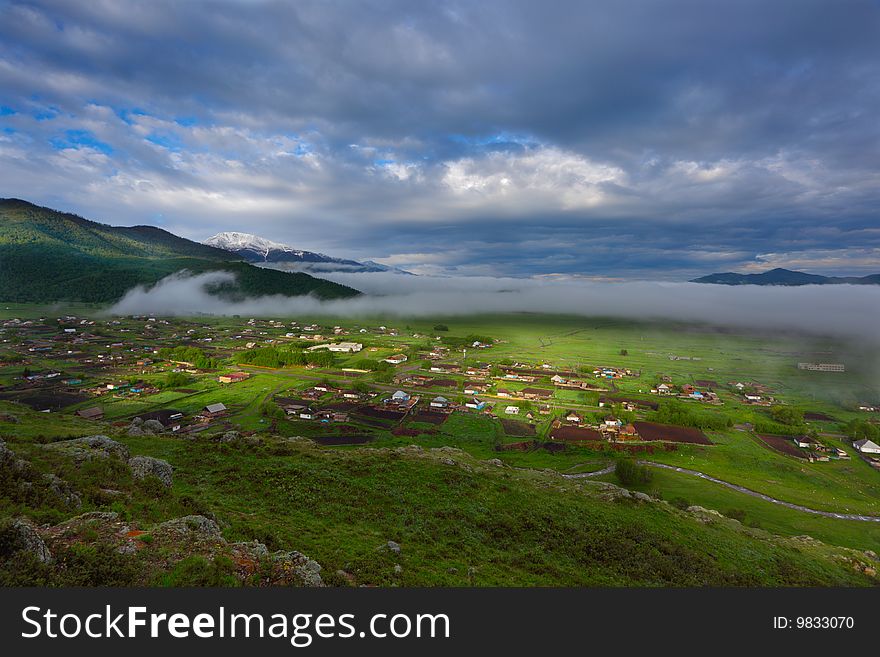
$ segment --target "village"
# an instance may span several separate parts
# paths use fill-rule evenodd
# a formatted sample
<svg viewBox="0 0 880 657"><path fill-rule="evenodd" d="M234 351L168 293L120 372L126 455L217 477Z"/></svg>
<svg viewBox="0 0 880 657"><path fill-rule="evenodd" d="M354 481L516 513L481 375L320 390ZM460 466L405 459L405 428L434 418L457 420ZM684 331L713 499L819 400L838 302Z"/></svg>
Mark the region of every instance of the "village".
<svg viewBox="0 0 880 657"><path fill-rule="evenodd" d="M302 435L329 446L377 443L449 432L453 438L479 418L490 424L494 451L555 452L568 449L675 450L682 445L713 445L705 430L729 427L752 434L757 442L778 453L813 463L850 458L850 449L829 442L815 429L791 435L774 433L728 415L706 415L714 409L754 407L759 414L786 408L769 385L751 380L730 381L721 386L715 379L656 374L648 376L639 368L605 362L573 365L525 358L492 357L504 344L487 335L450 336L444 331L402 329L384 325L341 325L253 318L203 321L142 316L103 318L65 315L35 319L7 319L1 325L0 399L48 414L73 414L83 419L141 433L145 420L173 435L188 436L214 431ZM851 440L851 451L880 469L880 450L874 440ZM832 421L829 415L812 413L814 422ZM863 402L858 410L869 414L876 408ZM675 362L700 360L695 357L675 356ZM810 413L796 425L808 429ZM447 420L464 416L475 420Z"/></svg>

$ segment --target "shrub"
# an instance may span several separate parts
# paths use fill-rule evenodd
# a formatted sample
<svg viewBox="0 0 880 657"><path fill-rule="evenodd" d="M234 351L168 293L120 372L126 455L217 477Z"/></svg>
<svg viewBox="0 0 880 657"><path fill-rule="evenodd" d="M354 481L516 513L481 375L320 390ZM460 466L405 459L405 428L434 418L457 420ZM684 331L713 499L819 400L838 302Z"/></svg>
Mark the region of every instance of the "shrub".
<svg viewBox="0 0 880 657"><path fill-rule="evenodd" d="M240 584L234 575L234 564L231 559L221 556L216 556L210 561L203 556L194 555L181 560L169 571L160 575L157 579L157 585L165 587L204 587L235 586Z"/></svg>

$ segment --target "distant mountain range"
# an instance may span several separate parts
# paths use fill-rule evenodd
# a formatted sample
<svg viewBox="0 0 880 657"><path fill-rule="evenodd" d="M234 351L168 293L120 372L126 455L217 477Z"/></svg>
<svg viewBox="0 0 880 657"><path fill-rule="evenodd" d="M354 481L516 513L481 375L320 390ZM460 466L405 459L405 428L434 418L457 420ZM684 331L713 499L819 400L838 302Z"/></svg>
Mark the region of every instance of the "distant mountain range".
<svg viewBox="0 0 880 657"><path fill-rule="evenodd" d="M214 271L228 271L236 275L236 283L219 285L212 293L231 299L265 295L294 296L312 294L320 298L338 298L359 295L354 289L302 273L290 273L251 266L229 251L187 240L154 226L113 227L16 199L0 199L0 300L11 302L35 302L74 301L102 303L116 301L135 285L150 285L173 273L186 270L196 274Z"/></svg>
<svg viewBox="0 0 880 657"><path fill-rule="evenodd" d="M730 272L724 273L717 273L694 279L690 282L711 284L732 285L792 286L813 285L847 284L864 285L880 285L880 274L876 274L859 277L830 277L779 268L775 268L766 272L755 274L743 274Z"/></svg>
<svg viewBox="0 0 880 657"><path fill-rule="evenodd" d="M204 241L204 244L233 253L250 263L263 267L318 273L323 272L378 272L387 271L404 274L412 274L404 270L387 266L371 261L360 262L352 260L337 258L318 253L302 250L249 233L231 231L219 233Z"/></svg>

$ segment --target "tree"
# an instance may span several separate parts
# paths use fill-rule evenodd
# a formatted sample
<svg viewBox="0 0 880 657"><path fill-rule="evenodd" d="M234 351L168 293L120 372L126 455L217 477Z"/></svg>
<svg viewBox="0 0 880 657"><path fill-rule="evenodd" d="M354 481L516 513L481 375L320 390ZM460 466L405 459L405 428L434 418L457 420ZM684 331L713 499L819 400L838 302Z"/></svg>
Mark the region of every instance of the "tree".
<svg viewBox="0 0 880 657"><path fill-rule="evenodd" d="M649 483L652 479L653 474L647 466L636 463L633 459L627 458L621 458L616 462L615 473L616 477L620 483L626 486L640 485Z"/></svg>
<svg viewBox="0 0 880 657"><path fill-rule="evenodd" d="M770 412L771 415L774 420L780 423L788 425L800 425L804 424L804 417L802 412L789 406L774 406Z"/></svg>
<svg viewBox="0 0 880 657"><path fill-rule="evenodd" d="M622 356L628 356L628 350L624 348L619 351L619 354Z"/></svg>
<svg viewBox="0 0 880 657"><path fill-rule="evenodd" d="M443 324L437 324L432 328L436 331L449 331L449 327L447 325Z"/></svg>

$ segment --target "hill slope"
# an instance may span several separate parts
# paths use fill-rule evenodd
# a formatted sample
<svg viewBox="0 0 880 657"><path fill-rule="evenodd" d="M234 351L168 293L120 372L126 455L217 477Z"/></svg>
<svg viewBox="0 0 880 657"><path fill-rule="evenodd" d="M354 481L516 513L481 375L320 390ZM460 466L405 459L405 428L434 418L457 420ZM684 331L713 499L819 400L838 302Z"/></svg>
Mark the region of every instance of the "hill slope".
<svg viewBox="0 0 880 657"><path fill-rule="evenodd" d="M115 455L97 460L90 469L77 467L66 444L9 443L10 456L31 463L35 472L52 471L83 501L77 509L47 491L31 500L22 499L18 480L0 481L0 518L26 516L40 523L65 521L61 526L38 528L56 560L42 565L22 554L0 553L0 585L32 585L38 582L67 585L142 585L169 580L188 556L201 555L210 560L232 540L241 548L259 540L270 551L300 551L321 564L324 584L346 586L871 586L878 581L866 571L867 555L810 540L784 539L698 508L685 512L655 500L640 501L621 489L599 482L566 480L554 474L501 467L449 448L430 450L418 448L330 450L303 440L285 441L264 435L264 445L220 445L203 435L190 441L165 436L117 437L131 453L164 459L174 467L172 488L139 484ZM190 514L205 514L221 523L226 541L209 532L209 552L194 530L168 542L168 521L205 527L207 520ZM227 570L210 581L172 579L176 585L236 584L236 565L227 559ZM135 550L136 558L119 559L119 543L132 542L130 529L153 538ZM89 519L93 526L75 536L64 528L81 526ZM101 490L108 487L125 492L114 499ZM111 508L127 520L124 528L118 527L120 518L106 513ZM383 548L389 540L399 544L399 553ZM74 562L76 554L97 555Z"/></svg>
<svg viewBox="0 0 880 657"><path fill-rule="evenodd" d="M690 282L712 284L735 285L776 285L789 286L812 285L841 284L880 284L880 274L869 275L862 277L828 277L780 268L776 268L759 274L743 274L731 272L713 274L691 280Z"/></svg>
<svg viewBox="0 0 880 657"><path fill-rule="evenodd" d="M288 273L253 267L240 261L235 254L185 239L153 226L118 227L110 226L15 199L0 199L0 299L13 302L76 301L91 302L108 302L117 300L129 289L140 284L150 285L170 274L183 270L199 273L220 270L230 271L238 275L235 289L224 291L227 296L253 296L275 294L293 296L312 293L321 298L339 298L359 294L353 289L301 273Z"/></svg>

